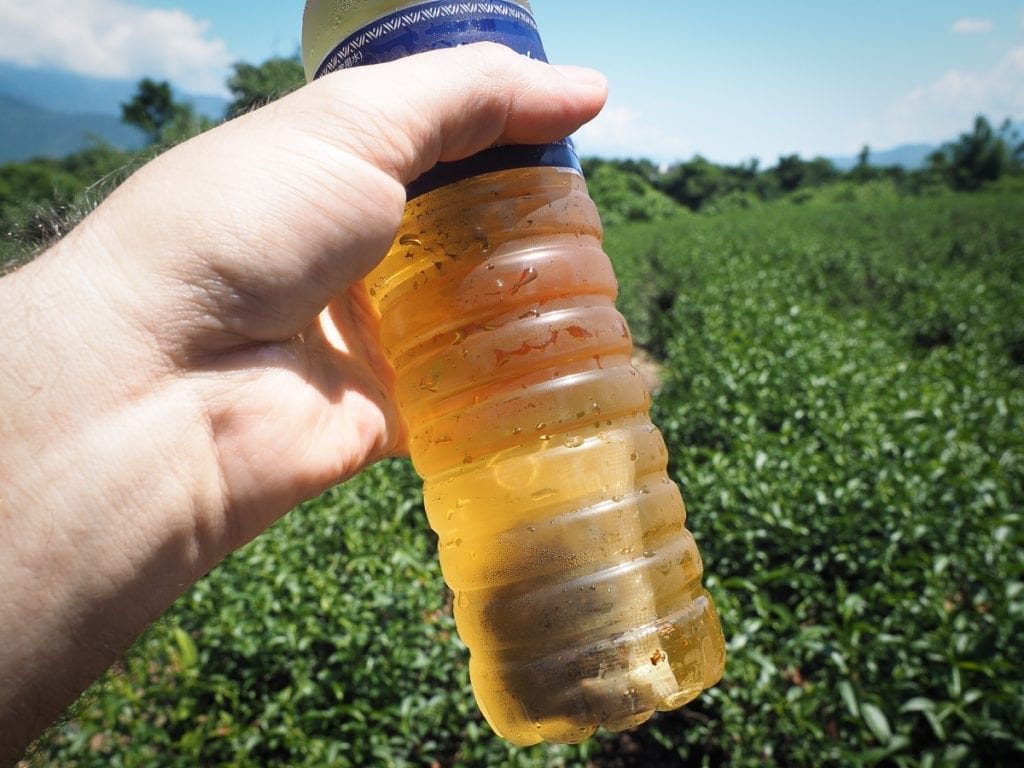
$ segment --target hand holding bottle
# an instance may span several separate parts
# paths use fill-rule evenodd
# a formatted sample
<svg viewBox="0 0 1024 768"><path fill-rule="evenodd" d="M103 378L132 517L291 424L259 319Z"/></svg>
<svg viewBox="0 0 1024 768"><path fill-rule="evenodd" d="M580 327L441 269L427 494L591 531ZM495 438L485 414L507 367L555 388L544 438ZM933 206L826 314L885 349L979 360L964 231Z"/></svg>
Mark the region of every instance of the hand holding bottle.
<svg viewBox="0 0 1024 768"><path fill-rule="evenodd" d="M382 455L405 450L392 398L392 382L359 281L381 259L395 235L405 201L404 185L440 159L462 158L497 141L536 142L561 137L598 112L605 96L604 80L591 71L553 68L486 44L333 76L171 150L145 166L50 251L0 280L0 580L0 765L15 760L30 738L48 725L173 600L232 550L255 536L293 505L352 475Z"/></svg>

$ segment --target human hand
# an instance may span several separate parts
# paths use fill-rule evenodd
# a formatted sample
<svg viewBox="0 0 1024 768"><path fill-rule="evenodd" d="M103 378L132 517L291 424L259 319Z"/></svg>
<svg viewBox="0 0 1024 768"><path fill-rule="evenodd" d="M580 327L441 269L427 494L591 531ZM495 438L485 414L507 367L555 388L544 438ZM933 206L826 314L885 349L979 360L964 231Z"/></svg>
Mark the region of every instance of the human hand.
<svg viewBox="0 0 1024 768"><path fill-rule="evenodd" d="M544 142L565 136L598 112L605 95L604 80L590 71L554 68L484 44L331 75L272 105L213 130L162 155L134 175L75 230L34 262L0 280L0 403L0 584L0 761L16 758L29 738L44 727L193 581L296 504L404 447L402 428L393 403L391 373L377 344L375 319L359 282L390 246L404 208L404 185L438 161L463 158L493 143Z"/></svg>

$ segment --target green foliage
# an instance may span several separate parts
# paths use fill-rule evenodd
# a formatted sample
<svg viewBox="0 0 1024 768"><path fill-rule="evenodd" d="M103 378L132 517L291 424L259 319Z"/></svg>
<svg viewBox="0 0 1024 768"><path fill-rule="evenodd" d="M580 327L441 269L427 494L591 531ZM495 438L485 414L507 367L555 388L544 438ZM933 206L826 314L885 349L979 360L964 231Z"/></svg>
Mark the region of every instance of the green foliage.
<svg viewBox="0 0 1024 768"><path fill-rule="evenodd" d="M470 699L464 648L454 633L450 598L436 566L434 536L426 529L418 482L405 462L389 461L300 508L195 585L38 746L29 765L587 766L752 765L1013 765L1024 759L1024 640L1024 323L1024 196L987 193L906 200L889 193L796 206L784 201L732 212L610 227L606 241L622 281L622 305L638 340L656 348L666 367L654 413L671 451L671 470L682 485L730 646L723 682L689 706L625 735L605 734L576 747L511 748L492 735Z"/></svg>
<svg viewBox="0 0 1024 768"><path fill-rule="evenodd" d="M603 224L609 227L627 222L646 221L660 221L677 217L684 213L678 204L665 194L655 189L649 181L638 173L629 171L617 164L598 162L591 162L589 168L585 169L588 191L600 210Z"/></svg>
<svg viewBox="0 0 1024 768"><path fill-rule="evenodd" d="M707 726L675 732L680 756L735 765L1007 765L1024 757L1024 678L1017 662L1024 650L1024 558L1020 557L1024 478L1024 384L1019 307L1024 305L1024 198L993 195L807 207L773 206L738 216L693 219L655 237L641 227L612 232L608 246L619 258L637 338L657 338L669 322L675 330L666 349L667 380L654 412L666 435L729 639L730 657L726 680L697 704ZM660 280L673 245L681 270L670 322L649 309L654 271L644 266L655 252Z"/></svg>
<svg viewBox="0 0 1024 768"><path fill-rule="evenodd" d="M998 133L984 116L978 116L971 132L962 134L957 141L946 145L931 157L933 168L944 174L953 190L974 191L986 184L997 181L1008 171L1021 169L1024 152L1024 143L1015 147L1015 137L1010 135L1010 122L1006 122Z"/></svg>
<svg viewBox="0 0 1024 768"><path fill-rule="evenodd" d="M255 109L299 88L305 81L304 69L298 55L286 58L272 58L257 66L242 62L237 62L227 84L233 98L227 109L227 114L229 118Z"/></svg>
<svg viewBox="0 0 1024 768"><path fill-rule="evenodd" d="M0 274L7 264L16 262L65 233L83 213L89 210L121 181L138 162L137 157L98 143L86 149L61 159L41 158L25 162L0 165Z"/></svg>
<svg viewBox="0 0 1024 768"><path fill-rule="evenodd" d="M165 127L173 122L183 107L174 101L172 91L168 81L157 82L145 77L138 83L137 90L132 99L122 105L122 118L125 123L135 126L144 131L150 138L151 143L157 143Z"/></svg>
<svg viewBox="0 0 1024 768"><path fill-rule="evenodd" d="M158 82L145 78L138 83L136 92L132 99L122 105L122 118L125 123L137 127L147 134L151 145L165 147L172 146L212 127L212 121L198 115L190 104L175 102L169 82Z"/></svg>

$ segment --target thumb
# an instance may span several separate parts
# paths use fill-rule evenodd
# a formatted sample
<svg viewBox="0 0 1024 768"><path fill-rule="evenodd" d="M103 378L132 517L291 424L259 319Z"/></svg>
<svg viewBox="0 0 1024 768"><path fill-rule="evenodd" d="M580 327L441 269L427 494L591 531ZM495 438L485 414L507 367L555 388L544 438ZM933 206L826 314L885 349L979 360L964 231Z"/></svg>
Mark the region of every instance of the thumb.
<svg viewBox="0 0 1024 768"><path fill-rule="evenodd" d="M404 185L441 160L462 159L495 143L541 143L564 137L597 114L606 98L605 79L591 70L550 66L490 43L421 54L391 63L334 73L267 107L219 127L166 153L141 171L108 202L116 214L105 217L122 249L136 297L147 277L179 284L196 319L190 344L207 352L244 342L289 339L305 328L332 298L365 275L381 259L394 238L405 202ZM168 343L181 342L181 305L174 306L176 334ZM163 285L150 293L158 297L179 294ZM151 303L144 309L152 319Z"/></svg>

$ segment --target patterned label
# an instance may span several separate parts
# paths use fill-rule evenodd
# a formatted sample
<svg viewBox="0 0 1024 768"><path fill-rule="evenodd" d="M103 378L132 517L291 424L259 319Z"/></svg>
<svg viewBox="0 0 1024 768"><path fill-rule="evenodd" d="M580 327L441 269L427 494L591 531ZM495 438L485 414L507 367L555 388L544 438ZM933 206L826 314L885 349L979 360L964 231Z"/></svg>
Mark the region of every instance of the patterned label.
<svg viewBox="0 0 1024 768"><path fill-rule="evenodd" d="M320 77L340 69L389 62L415 53L485 41L500 43L526 56L547 61L535 21L528 10L514 3L497 0L490 2L456 2L440 0L413 5L372 22L338 44L319 66L315 77ZM453 182L488 172L535 166L559 167L581 170L571 139L567 139L547 145L531 146L496 146L465 160L440 164L409 185L407 196L411 198Z"/></svg>
<svg viewBox="0 0 1024 768"><path fill-rule="evenodd" d="M317 77L341 69L386 62L419 52L485 41L501 43L522 54L547 61L534 19L526 9L509 2L452 2L443 0L413 6L373 22L340 43L324 60L317 71Z"/></svg>

